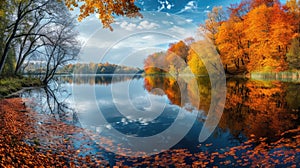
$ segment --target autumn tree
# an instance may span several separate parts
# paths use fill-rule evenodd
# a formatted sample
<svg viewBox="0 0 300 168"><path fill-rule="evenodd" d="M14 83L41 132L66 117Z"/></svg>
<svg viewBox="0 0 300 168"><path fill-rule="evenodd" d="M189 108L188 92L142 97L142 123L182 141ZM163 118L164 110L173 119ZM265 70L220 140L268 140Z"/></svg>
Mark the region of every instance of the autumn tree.
<svg viewBox="0 0 300 168"><path fill-rule="evenodd" d="M270 38L272 42L271 47L274 60L275 58L281 65L281 69L278 70L283 70L287 68L288 66L287 56L288 50L289 47L292 42L292 39L296 37L297 35L295 31L296 31L296 27L293 22L294 22L294 20L293 16L288 13L284 12L282 8L279 4L275 4L272 8L273 9L271 29L271 36Z"/></svg>
<svg viewBox="0 0 300 168"><path fill-rule="evenodd" d="M229 9L229 19L221 23L215 36L215 43L220 54L225 69L227 73L239 74L240 73L247 73L253 71L272 71L270 70L281 71L287 69L287 60L286 56L288 52L288 49L295 35L295 18L283 8L278 1L270 0L250 0L248 1L243 1L237 5L232 5Z"/></svg>
<svg viewBox="0 0 300 168"><path fill-rule="evenodd" d="M188 56L188 64L191 70L194 75L207 75L207 71L205 66L201 59L200 53L201 54L203 54L203 51L202 53L200 48L199 50L199 43L201 43L201 40L200 42L196 42L191 45Z"/></svg>
<svg viewBox="0 0 300 168"><path fill-rule="evenodd" d="M153 54L152 54L147 57L144 61L144 69L146 74L162 73L167 71L168 70L168 66L165 60L165 53L163 52L158 52Z"/></svg>
<svg viewBox="0 0 300 168"><path fill-rule="evenodd" d="M75 8L79 8L80 12L78 19L80 21L90 15L94 14L98 14L98 16L102 23L104 28L109 28L111 31L112 29L111 25L114 21L114 17L117 16L122 16L131 17L142 16L139 12L140 9L134 4L134 0L106 0L104 1L100 0L94 1L96 0L65 0L66 5L70 10L74 10Z"/></svg>
<svg viewBox="0 0 300 168"><path fill-rule="evenodd" d="M186 45L185 42L181 41L178 42L173 44L171 44L166 53L165 59L166 65L167 63L168 69L169 69L173 67L173 71L172 69L173 73L175 69L175 71L178 71L174 73L178 74L180 70L181 71L182 71L186 68L187 64L186 65L187 59L189 48L190 47Z"/></svg>
<svg viewBox="0 0 300 168"><path fill-rule="evenodd" d="M170 44L170 46L168 50L168 53L172 53L177 56L179 56L182 60L183 58L184 62L187 62L187 57L189 48L190 47L186 45L185 42L181 41L178 42L173 44Z"/></svg>
<svg viewBox="0 0 300 168"><path fill-rule="evenodd" d="M293 25L289 21L289 16L282 10L280 5L276 4L271 7L269 7L264 4L249 12L245 21L247 25L245 31L247 40L249 40L250 44L249 49L250 61L248 65L248 71L259 70L273 70L278 71L287 69L286 58L287 46L289 45L291 40L293 36Z"/></svg>
<svg viewBox="0 0 300 168"><path fill-rule="evenodd" d="M291 43L291 44L289 48L289 52L287 54L287 60L289 64L289 67L292 69L299 69L300 67L300 43L299 38L294 38Z"/></svg>
<svg viewBox="0 0 300 168"><path fill-rule="evenodd" d="M264 67L268 65L274 65L275 62L271 59L270 47L272 42L269 39L271 35L271 13L272 15L271 9L265 5L262 5L254 9L249 12L246 19L247 29L245 30L246 36L247 40L248 39L250 44L249 49L250 61L247 67L249 71L256 70L260 70Z"/></svg>
<svg viewBox="0 0 300 168"><path fill-rule="evenodd" d="M271 7L276 4L279 4L279 1L277 0L251 0L250 3L251 9L253 9L262 5L264 5L268 7Z"/></svg>
<svg viewBox="0 0 300 168"><path fill-rule="evenodd" d="M245 38L245 31L244 33L245 26L244 22L240 18L233 15L232 16L228 21L222 23L221 27L220 25L219 31L216 35L216 45L218 46L223 64L227 73L240 73L246 71L246 65L249 60L248 51L248 42Z"/></svg>
<svg viewBox="0 0 300 168"><path fill-rule="evenodd" d="M59 67L66 65L71 61L75 60L79 52L80 48L80 44L77 39L78 32L75 29L75 20L73 19L68 11L64 9L64 6L52 6L52 8L58 11L53 19L56 20L45 26L46 29L42 32L46 35L41 38L43 45L38 57L39 57L46 62L46 71L43 77L43 82L48 83L53 77L57 71ZM55 29L52 28L55 27Z"/></svg>
<svg viewBox="0 0 300 168"><path fill-rule="evenodd" d="M217 7L214 7L211 12L210 11L207 15L207 19L205 20L205 24L200 25L199 32L202 33L204 32L207 37L214 43L215 43L215 36L217 33L220 26L222 22L226 20L226 15L221 6Z"/></svg>

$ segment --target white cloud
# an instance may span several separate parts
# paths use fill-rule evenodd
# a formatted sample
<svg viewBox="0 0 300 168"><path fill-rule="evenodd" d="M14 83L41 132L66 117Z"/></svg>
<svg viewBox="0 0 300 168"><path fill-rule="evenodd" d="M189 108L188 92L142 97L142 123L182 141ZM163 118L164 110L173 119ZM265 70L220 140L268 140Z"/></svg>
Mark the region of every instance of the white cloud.
<svg viewBox="0 0 300 168"><path fill-rule="evenodd" d="M195 1L189 1L185 6L185 7L175 14L180 14L184 12L192 10L193 12L193 10L197 10L198 9L197 2Z"/></svg>
<svg viewBox="0 0 300 168"><path fill-rule="evenodd" d="M124 21L120 23L120 27L124 29L129 31L133 31L137 26L137 25L133 23L129 23L125 21Z"/></svg>
<svg viewBox="0 0 300 168"><path fill-rule="evenodd" d="M135 29L136 29L137 25L132 23L129 23L127 26L127 30L132 31Z"/></svg>
<svg viewBox="0 0 300 168"><path fill-rule="evenodd" d="M173 6L174 7L175 6L168 1L161 0L157 1L162 5L158 7L158 12L159 12L164 9L166 8L170 10Z"/></svg>
<svg viewBox="0 0 300 168"><path fill-rule="evenodd" d="M143 30L144 29L148 30L151 29L155 29L159 27L159 25L153 22L150 22L146 20L141 22L140 23L137 27L139 29Z"/></svg>
<svg viewBox="0 0 300 168"><path fill-rule="evenodd" d="M193 19L186 19L186 21L190 23L193 22Z"/></svg>
<svg viewBox="0 0 300 168"><path fill-rule="evenodd" d="M155 29L159 27L159 25L153 22L150 22L146 20L144 20L137 24L133 23L130 23L126 21L121 22L117 22L116 25L120 25L120 27L124 29L129 31L133 31L137 29L142 30L146 30Z"/></svg>
<svg viewBox="0 0 300 168"><path fill-rule="evenodd" d="M147 40L155 38L152 36L154 35L146 35L148 36L143 36L142 39L147 39Z"/></svg>
<svg viewBox="0 0 300 168"><path fill-rule="evenodd" d="M181 34L185 34L186 32L186 30L184 28L180 27L179 27L175 25L175 26L172 27L168 30Z"/></svg>

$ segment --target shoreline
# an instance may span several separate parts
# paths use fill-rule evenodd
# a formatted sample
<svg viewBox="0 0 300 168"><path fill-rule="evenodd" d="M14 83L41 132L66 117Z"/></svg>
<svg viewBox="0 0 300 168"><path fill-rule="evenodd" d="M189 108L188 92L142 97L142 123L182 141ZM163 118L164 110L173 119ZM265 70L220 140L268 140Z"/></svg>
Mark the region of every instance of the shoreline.
<svg viewBox="0 0 300 168"><path fill-rule="evenodd" d="M42 85L40 86L26 87L21 87L23 88L15 92L11 93L8 95L1 97L0 96L0 100L3 99L5 99L17 97L22 93L29 90L43 88L47 86Z"/></svg>

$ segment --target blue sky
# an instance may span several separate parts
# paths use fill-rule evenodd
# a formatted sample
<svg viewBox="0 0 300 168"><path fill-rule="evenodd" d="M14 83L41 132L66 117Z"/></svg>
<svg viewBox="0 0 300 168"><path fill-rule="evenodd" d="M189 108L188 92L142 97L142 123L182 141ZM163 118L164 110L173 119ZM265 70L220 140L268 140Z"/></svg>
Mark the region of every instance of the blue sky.
<svg viewBox="0 0 300 168"><path fill-rule="evenodd" d="M240 0L193 0L136 0L136 4L140 7L144 17L130 19L122 17L118 17L113 25L114 31L112 32L107 29L103 29L99 20L95 15L87 18L78 24L78 30L80 34L79 38L84 45L80 54L80 61L87 62L107 62L138 67L143 67L143 60L150 54L160 51L166 50L169 44L185 38L195 36L198 26L206 19L207 12L211 11L213 6L222 6L225 8L231 4L238 3Z"/></svg>

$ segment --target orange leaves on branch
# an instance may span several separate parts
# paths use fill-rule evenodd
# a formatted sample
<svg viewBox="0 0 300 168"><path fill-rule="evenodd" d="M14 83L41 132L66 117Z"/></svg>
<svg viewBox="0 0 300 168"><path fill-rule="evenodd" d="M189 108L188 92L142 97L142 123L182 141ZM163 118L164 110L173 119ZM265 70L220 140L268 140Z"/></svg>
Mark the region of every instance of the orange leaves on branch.
<svg viewBox="0 0 300 168"><path fill-rule="evenodd" d="M139 16L142 17L142 16L139 12L140 9L134 4L134 0L96 0L98 1L92 0L65 0L66 5L70 10L74 10L74 8L78 8L80 9L80 13L78 19L80 21L92 14L98 14L98 16L102 23L104 28L108 28L113 31L111 25L114 21L114 17L117 16L135 17Z"/></svg>

